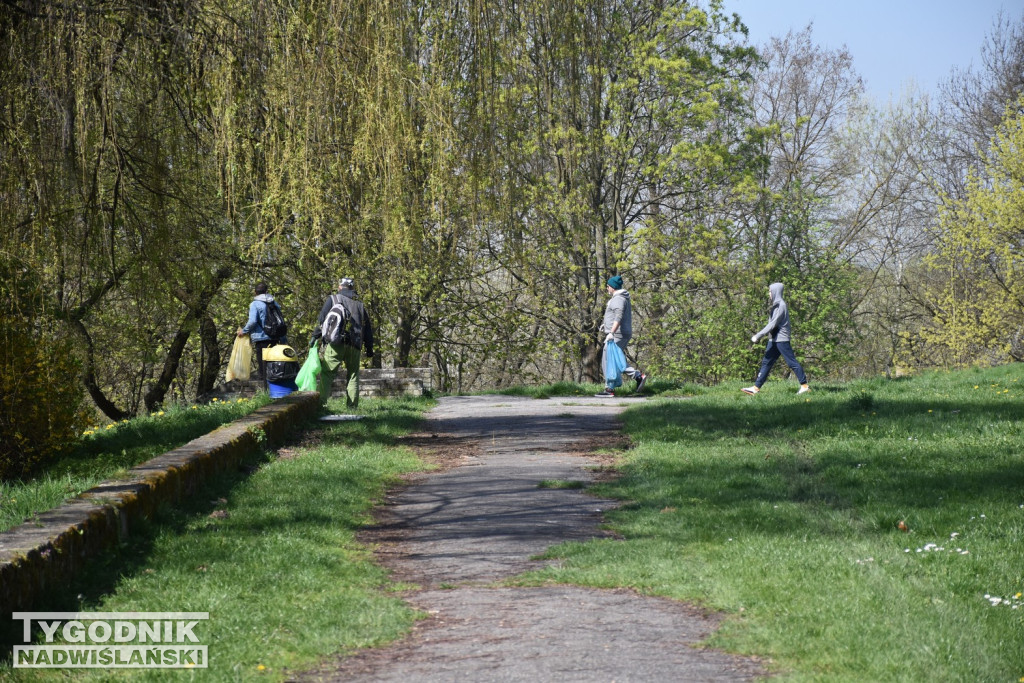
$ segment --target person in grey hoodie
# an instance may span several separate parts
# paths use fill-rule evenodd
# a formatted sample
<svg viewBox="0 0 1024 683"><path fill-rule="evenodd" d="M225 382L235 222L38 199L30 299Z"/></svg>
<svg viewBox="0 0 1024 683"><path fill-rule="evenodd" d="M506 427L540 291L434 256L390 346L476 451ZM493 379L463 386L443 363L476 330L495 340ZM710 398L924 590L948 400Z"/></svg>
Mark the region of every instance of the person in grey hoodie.
<svg viewBox="0 0 1024 683"><path fill-rule="evenodd" d="M628 343L632 336L632 313L629 292L624 289L623 277L616 275L609 278L606 284L606 289L610 297L606 307L602 324L599 329L606 334L605 342L614 341L622 350L625 355ZM643 389L648 376L635 367L629 366L623 371L624 375L631 376L637 383L635 393L639 393ZM599 397L614 397L614 387L606 386L602 392L595 395Z"/></svg>
<svg viewBox="0 0 1024 683"><path fill-rule="evenodd" d="M804 370L796 358L790 342L791 338L791 324L787 305L783 298L783 283L776 282L769 285L769 320L766 326L752 336L751 341L757 343L763 336L770 336L758 375L753 386L743 388L742 391L751 395L757 394L765 382L773 366L781 355L795 374L800 384L798 395L810 390Z"/></svg>
<svg viewBox="0 0 1024 683"><path fill-rule="evenodd" d="M268 294L267 283L261 282L254 286L254 298L249 307L249 313L247 323L236 332L238 337L249 335L258 366L258 378L265 381L265 363L263 359L263 349L277 342L287 343L286 336L276 340L270 338L264 331L268 307L274 306L280 309L272 294Z"/></svg>

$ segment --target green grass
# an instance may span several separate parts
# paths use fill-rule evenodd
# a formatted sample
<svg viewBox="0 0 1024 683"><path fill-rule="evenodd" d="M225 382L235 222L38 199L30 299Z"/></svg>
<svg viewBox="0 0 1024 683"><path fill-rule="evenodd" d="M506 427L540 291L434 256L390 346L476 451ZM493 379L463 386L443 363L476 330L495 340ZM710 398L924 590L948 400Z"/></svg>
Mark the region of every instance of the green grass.
<svg viewBox="0 0 1024 683"><path fill-rule="evenodd" d="M931 374L900 381L873 380L840 385L815 384L811 394L797 397L795 382L770 381L756 398L739 393L739 384L719 387L691 400L655 401L626 411L625 428L636 447L624 455L621 479L593 487L595 493L629 502L608 514L609 526L625 539L564 544L548 553L564 563L525 578L524 583L561 582L604 587L630 587L723 610L731 615L707 646L770 658L774 669L793 681L1019 681L1024 672L1024 365L987 370ZM1010 602L993 605L994 596Z"/></svg>
<svg viewBox="0 0 1024 683"><path fill-rule="evenodd" d="M210 619L195 630L209 650L210 669L193 672L197 681L285 680L290 672L309 668L325 656L388 642L407 632L418 615L394 594L385 571L371 562L369 550L355 542L355 532L369 521L369 510L401 473L424 467L409 450L394 447L396 437L414 428L430 401L420 399L364 400L358 412L365 416L359 422L314 423L301 446L289 446L286 457L261 456L252 475L218 479L183 508L163 510L156 522L89 575L76 609L94 611L209 611ZM189 672L147 670L54 672L0 669L0 676L20 680L193 680Z"/></svg>
<svg viewBox="0 0 1024 683"><path fill-rule="evenodd" d="M269 403L269 397L264 392L251 399L212 403L200 406L173 407L158 413L87 430L69 455L51 465L34 477L23 481L0 482L0 531L11 529L37 514L57 507L66 499L74 497L105 480L119 476L132 467L188 442Z"/></svg>
<svg viewBox="0 0 1024 683"><path fill-rule="evenodd" d="M1024 366L1015 365L991 370L933 374L897 381L875 380L833 385L816 383L811 394L797 397L795 383L772 380L756 398L739 393L739 384L709 388L690 398L651 401L626 411L624 425L635 446L623 455L620 479L595 485L591 491L627 502L606 515L618 538L560 545L547 554L563 563L519 579L518 584L561 582L600 587L623 587L698 603L730 615L707 646L764 657L786 681L1018 681L1024 673L1024 520ZM75 608L105 611L209 611L212 619L198 631L209 648L212 668L196 678L215 681L282 680L332 654L388 642L406 632L417 616L391 592L397 589L353 537L389 481L423 465L410 453L393 447L395 435L414 428L425 401L363 402L364 421L318 425L291 458L264 457L256 473L212 484L189 508L163 511L159 519L90 574ZM16 680L62 680L70 674L0 670ZM142 679L182 680L182 672L146 672ZM110 681L113 671L75 673L74 678Z"/></svg>
<svg viewBox="0 0 1024 683"><path fill-rule="evenodd" d="M574 480L543 480L538 484L538 488L543 489L560 489L564 490L583 489L587 486L586 482Z"/></svg>

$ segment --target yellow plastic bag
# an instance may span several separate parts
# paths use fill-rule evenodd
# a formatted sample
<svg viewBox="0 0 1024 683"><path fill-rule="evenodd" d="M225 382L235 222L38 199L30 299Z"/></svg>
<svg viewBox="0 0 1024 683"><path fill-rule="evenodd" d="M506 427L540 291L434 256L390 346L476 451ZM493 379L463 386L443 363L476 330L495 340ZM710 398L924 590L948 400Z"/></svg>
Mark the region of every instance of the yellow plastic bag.
<svg viewBox="0 0 1024 683"><path fill-rule="evenodd" d="M244 336L240 337L236 335L227 369L225 378L228 383L234 380L249 380L251 369L252 345L248 336Z"/></svg>

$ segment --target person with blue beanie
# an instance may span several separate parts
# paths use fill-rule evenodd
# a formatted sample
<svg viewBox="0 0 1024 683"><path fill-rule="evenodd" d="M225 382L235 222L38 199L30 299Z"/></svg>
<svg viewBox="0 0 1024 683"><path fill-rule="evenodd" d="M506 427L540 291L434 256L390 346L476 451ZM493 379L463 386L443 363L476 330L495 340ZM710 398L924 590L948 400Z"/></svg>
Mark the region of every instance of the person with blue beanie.
<svg viewBox="0 0 1024 683"><path fill-rule="evenodd" d="M605 344L612 340L625 354L628 343L632 336L632 317L631 302L629 292L625 290L623 278L619 275L614 275L606 281L606 290L610 298L606 306L603 321L599 329L606 334ZM631 377L637 382L635 393L640 393L646 384L647 374L632 366L627 366L622 374ZM614 397L614 386L609 386L606 379L606 385L603 391L595 395L599 397Z"/></svg>

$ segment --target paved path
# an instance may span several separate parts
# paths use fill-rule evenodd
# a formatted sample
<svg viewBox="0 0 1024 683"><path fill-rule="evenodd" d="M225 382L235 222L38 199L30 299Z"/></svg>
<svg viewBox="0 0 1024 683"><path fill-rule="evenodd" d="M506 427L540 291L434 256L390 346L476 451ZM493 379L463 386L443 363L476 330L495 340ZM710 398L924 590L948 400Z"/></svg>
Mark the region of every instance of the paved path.
<svg viewBox="0 0 1024 683"><path fill-rule="evenodd" d="M388 500L379 525L366 536L396 580L423 586L407 599L429 614L403 642L333 662L300 677L308 681L475 681L746 681L764 673L754 661L694 647L715 629L717 618L684 604L627 592L569 587L495 588L494 582L542 565L530 558L559 542L599 537L602 512L615 504L573 489L540 487L543 481L592 481L598 462L586 456L595 445L619 440L617 415L634 399L532 399L487 396L443 398L429 416L426 433L419 440L449 464L449 469L420 478Z"/></svg>

